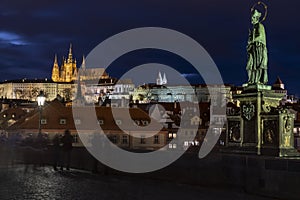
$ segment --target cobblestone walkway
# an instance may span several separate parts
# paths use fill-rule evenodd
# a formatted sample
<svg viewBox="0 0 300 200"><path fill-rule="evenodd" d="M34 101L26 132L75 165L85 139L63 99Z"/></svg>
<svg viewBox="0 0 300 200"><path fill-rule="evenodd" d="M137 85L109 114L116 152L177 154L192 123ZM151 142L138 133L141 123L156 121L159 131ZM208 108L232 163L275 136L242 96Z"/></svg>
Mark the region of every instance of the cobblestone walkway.
<svg viewBox="0 0 300 200"><path fill-rule="evenodd" d="M95 175L85 172L77 170L72 170L69 172L56 172L49 167L33 169L30 165L29 169L22 165L11 167L0 167L0 200L9 200L14 199L19 200L23 199L34 200L43 199L84 200L94 200L92 199L111 200L119 199L126 200L144 200L189 199L187 200L196 199L217 199L260 200L266 199L245 194L241 192L212 189L167 182L163 182L151 180L144 180L127 177L123 177Z"/></svg>

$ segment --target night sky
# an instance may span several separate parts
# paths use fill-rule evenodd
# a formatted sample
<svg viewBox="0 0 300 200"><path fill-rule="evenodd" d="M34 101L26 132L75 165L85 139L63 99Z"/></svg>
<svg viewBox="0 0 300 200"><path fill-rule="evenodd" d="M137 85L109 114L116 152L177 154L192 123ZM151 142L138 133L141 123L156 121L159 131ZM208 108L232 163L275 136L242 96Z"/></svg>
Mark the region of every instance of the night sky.
<svg viewBox="0 0 300 200"><path fill-rule="evenodd" d="M0 6L0 80L27 78L50 78L52 69L54 55L57 54L61 64L62 56L67 56L69 44L72 43L75 57L81 64L82 54L86 55L103 40L117 33L133 28L153 26L173 29L181 32L191 37L201 44L207 50L218 66L225 83L240 85L244 83L247 79L245 67L247 61L246 48L248 30L251 26L250 21L250 8L257 1L251 0L162 0L121 0L99 1L35 0L2 0ZM266 28L269 56L269 82L273 83L278 75L282 79L290 93L300 96L300 83L299 79L300 67L299 53L300 49L300 15L299 10L300 0L265 0L269 7L269 15L264 23ZM158 62L172 66L191 79L191 82L201 82L200 78L195 80L194 72L186 62L167 52L151 51L140 51L122 57L115 62L110 74L115 76L119 76L134 65L150 62Z"/></svg>

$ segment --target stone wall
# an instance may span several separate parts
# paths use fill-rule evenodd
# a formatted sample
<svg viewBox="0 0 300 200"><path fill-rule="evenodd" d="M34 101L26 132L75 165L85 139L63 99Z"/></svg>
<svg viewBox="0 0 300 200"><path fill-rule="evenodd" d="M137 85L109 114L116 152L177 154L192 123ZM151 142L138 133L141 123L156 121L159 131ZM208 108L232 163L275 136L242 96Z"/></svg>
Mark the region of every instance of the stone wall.
<svg viewBox="0 0 300 200"><path fill-rule="evenodd" d="M171 165L158 171L149 173L139 174L130 174L117 171L107 167L99 163L98 168L99 173L111 174L123 176L128 176L140 178L148 178L183 183L203 186L208 187L214 187L238 189L242 189L249 193L285 199L299 199L300 194L300 190L296 189L300 186L300 160L296 159L288 159L269 157L261 157L253 155L236 155L214 152L205 158L200 160L195 153L187 153ZM85 148L74 148L72 152L72 168L92 171L94 162L93 157L89 154ZM32 162L38 158L37 154L23 147L15 150L14 156L18 162ZM43 153L43 158L48 164L52 163L51 146L47 151ZM23 158L34 154L34 160Z"/></svg>

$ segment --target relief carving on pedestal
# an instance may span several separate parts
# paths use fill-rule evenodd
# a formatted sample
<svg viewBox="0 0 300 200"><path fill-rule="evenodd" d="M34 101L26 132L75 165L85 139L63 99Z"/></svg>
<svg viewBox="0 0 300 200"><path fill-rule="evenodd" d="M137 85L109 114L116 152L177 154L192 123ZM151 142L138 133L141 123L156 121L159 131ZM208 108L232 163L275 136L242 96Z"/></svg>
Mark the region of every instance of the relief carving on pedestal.
<svg viewBox="0 0 300 200"><path fill-rule="evenodd" d="M284 142L283 146L286 147L290 147L291 145L290 146L291 142L291 136L289 135L285 135L284 138Z"/></svg>
<svg viewBox="0 0 300 200"><path fill-rule="evenodd" d="M263 123L263 144L275 145L278 141L278 138L276 136L277 131L276 131L278 126L277 125L277 121L275 120L264 120Z"/></svg>
<svg viewBox="0 0 300 200"><path fill-rule="evenodd" d="M264 104L263 106L262 104L262 109L265 113L269 113L271 110L271 106L268 104Z"/></svg>
<svg viewBox="0 0 300 200"><path fill-rule="evenodd" d="M231 122L229 128L229 141L232 142L241 142L240 126L240 122Z"/></svg>
<svg viewBox="0 0 300 200"><path fill-rule="evenodd" d="M247 104L244 104L242 108L242 113L244 117L248 120L250 120L254 117L255 113L255 107L251 102Z"/></svg>
<svg viewBox="0 0 300 200"><path fill-rule="evenodd" d="M292 120L291 122L292 118L288 116L287 116L285 117L284 118L284 133L289 133L291 131L292 127Z"/></svg>

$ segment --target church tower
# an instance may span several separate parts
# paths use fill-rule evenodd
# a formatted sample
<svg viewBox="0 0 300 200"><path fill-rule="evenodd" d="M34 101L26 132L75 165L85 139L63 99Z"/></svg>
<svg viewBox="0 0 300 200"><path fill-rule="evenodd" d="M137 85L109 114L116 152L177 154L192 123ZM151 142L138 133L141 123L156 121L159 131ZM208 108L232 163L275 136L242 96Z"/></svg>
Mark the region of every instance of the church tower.
<svg viewBox="0 0 300 200"><path fill-rule="evenodd" d="M73 80L73 76L74 68L76 68L76 63L73 59L72 50L72 44L70 44L69 54L68 57L67 62L65 66L65 73L66 77L65 81L67 82L71 82Z"/></svg>
<svg viewBox="0 0 300 200"><path fill-rule="evenodd" d="M75 81L78 74L77 65L76 59L73 58L72 48L72 44L70 44L70 46L68 56L67 58L63 57L61 66L59 68L59 65L57 61L57 57L55 54L55 58L52 73L52 80L55 82L68 82Z"/></svg>
<svg viewBox="0 0 300 200"><path fill-rule="evenodd" d="M55 56L52 72L52 80L55 82L59 82L60 80L59 68L57 60L57 55L55 55Z"/></svg>
<svg viewBox="0 0 300 200"><path fill-rule="evenodd" d="M162 85L166 85L167 83L167 81L166 74L164 73L162 81Z"/></svg>
<svg viewBox="0 0 300 200"><path fill-rule="evenodd" d="M66 61L66 60L63 56L62 66L61 64L60 72L61 70L60 75L60 82L65 82L66 76L65 69Z"/></svg>
<svg viewBox="0 0 300 200"><path fill-rule="evenodd" d="M162 76L160 70L159 72L156 83L158 85L162 85Z"/></svg>
<svg viewBox="0 0 300 200"><path fill-rule="evenodd" d="M159 85L166 85L167 84L167 80L165 72L162 77L160 70L158 76L158 77L156 81L156 84Z"/></svg>

